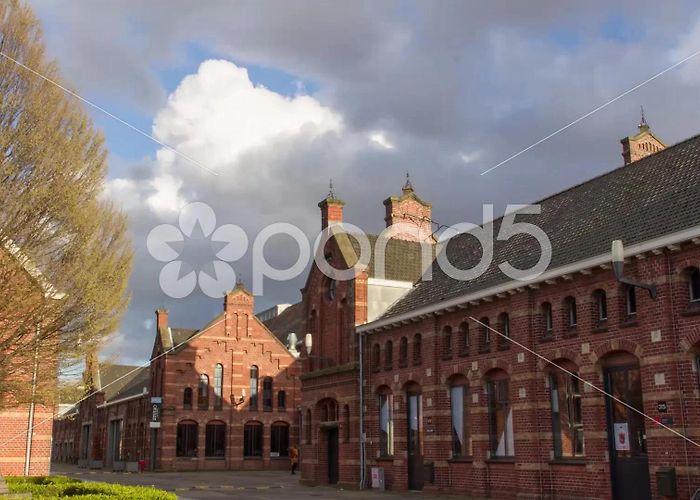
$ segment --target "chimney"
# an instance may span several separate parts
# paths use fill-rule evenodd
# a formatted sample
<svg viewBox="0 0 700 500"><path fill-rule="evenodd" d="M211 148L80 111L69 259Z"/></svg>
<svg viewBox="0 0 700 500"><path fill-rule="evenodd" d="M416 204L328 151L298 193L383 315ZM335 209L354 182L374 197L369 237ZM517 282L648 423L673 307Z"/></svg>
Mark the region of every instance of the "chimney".
<svg viewBox="0 0 700 500"><path fill-rule="evenodd" d="M330 190L326 198L319 203L318 205L321 210L321 222L322 230L327 228L332 223L342 222L343 218L343 207L345 203L341 200L335 197L333 190L333 184L331 179L330 184Z"/></svg>
<svg viewBox="0 0 700 500"><path fill-rule="evenodd" d="M393 196L388 198L383 202L385 207L385 222L387 228L396 224L410 225L416 227L404 232L398 231L392 238L415 241L434 243L435 239L432 235L432 205L418 197L415 192L410 180L408 172L406 175L406 182L402 189L402 195L398 197Z"/></svg>
<svg viewBox="0 0 700 500"><path fill-rule="evenodd" d="M635 135L626 137L621 140L623 150L622 154L625 165L632 163L666 148L666 145L657 137L652 133L645 117L643 108L641 108L641 119L638 126L639 132Z"/></svg>
<svg viewBox="0 0 700 500"><path fill-rule="evenodd" d="M155 310L156 318L156 322L157 330L168 327L168 310L163 308Z"/></svg>
<svg viewBox="0 0 700 500"><path fill-rule="evenodd" d="M254 299L253 294L246 289L244 284L239 280L234 288L234 289L226 293L224 301L224 311L227 313L246 313L252 316L254 305Z"/></svg>

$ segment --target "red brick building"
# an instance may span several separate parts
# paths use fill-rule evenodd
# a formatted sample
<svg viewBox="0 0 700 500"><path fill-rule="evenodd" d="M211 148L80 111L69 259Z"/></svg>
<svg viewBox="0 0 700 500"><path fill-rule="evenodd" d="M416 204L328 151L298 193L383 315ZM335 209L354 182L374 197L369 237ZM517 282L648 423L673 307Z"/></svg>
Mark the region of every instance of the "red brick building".
<svg viewBox="0 0 700 500"><path fill-rule="evenodd" d="M276 337L253 314L253 296L240 284L224 298L224 311L200 330L175 329L169 325L167 310L157 310L157 331L149 368L113 367L109 376L92 376L92 386L98 391L57 423L55 434L54 460L74 460L84 467L103 467L119 470L135 468L141 460L157 470L284 469L289 468L289 447L298 440L298 415L295 409L300 401L299 370L296 359Z"/></svg>
<svg viewBox="0 0 700 500"><path fill-rule="evenodd" d="M359 272L354 281L334 283L313 267L304 293L308 331L318 337L319 353L336 361L306 360L303 375L302 478L316 484L336 479L327 458L335 455L335 426L340 436L338 481L369 486L369 469L381 466L388 489L422 489L497 498L661 498L671 485L679 497L689 497L700 485L700 448L689 440L700 443L700 392L698 378L700 335L700 136L669 147L645 147L647 135L640 125L640 134L622 141L631 160L623 167L540 201L540 214L517 213L516 221L534 224L546 232L552 246L552 261L543 275L524 281L510 279L498 266L506 261L519 270L531 267L541 256L537 239L521 234L494 242L494 259L484 274L470 281L454 280L433 263L432 279L422 279L376 318L367 320L366 276ZM481 248L474 238L464 235L452 238L443 251L455 268L468 269L481 259ZM624 277L657 287L657 296L617 281L610 267L610 243L619 238L626 244ZM330 260L349 262L336 236L326 254ZM493 222L494 235L508 222L499 218ZM328 199L321 203L321 209L338 204Z"/></svg>

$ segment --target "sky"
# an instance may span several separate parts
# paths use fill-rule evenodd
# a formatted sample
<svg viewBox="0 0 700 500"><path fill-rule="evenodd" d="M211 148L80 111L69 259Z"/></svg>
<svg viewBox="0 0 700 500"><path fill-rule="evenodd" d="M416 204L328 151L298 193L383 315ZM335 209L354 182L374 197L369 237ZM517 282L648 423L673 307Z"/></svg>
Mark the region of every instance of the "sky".
<svg viewBox="0 0 700 500"><path fill-rule="evenodd" d="M118 330L105 344L103 355L127 364L147 361L154 341L154 309L168 307L172 327L199 328L221 311L224 301L197 290L181 299L165 294L159 280L164 264L148 252L148 234L163 223L178 226L183 208L196 201L211 207L216 227L235 224L244 230L250 245L229 265L247 285L252 280L252 243L267 225L286 221L313 239L321 226L317 203L327 195L332 177L335 195L346 202L344 218L368 232L382 231L385 197L399 194L407 171L419 196L433 203L433 219L441 224L481 223L482 203L493 203L498 214L509 204L533 202L622 165L620 138L636 133L642 105L654 133L670 145L700 132L700 55L483 176L479 174L700 49L700 4L681 0L664 4L643 0L573 2L449 1L316 2L151 0L56 1L29 0L44 28L48 54L57 60L65 81L81 95L183 154L179 155L94 109L87 109L106 138L110 163L104 194L128 215L135 249L134 271L130 280L131 304ZM263 293L256 297L256 310L300 300L306 274L302 272L290 281L263 280ZM264 255L276 268L293 264L299 252L290 237L277 235L264 246ZM201 247L187 250L193 266L211 261L211 250Z"/></svg>

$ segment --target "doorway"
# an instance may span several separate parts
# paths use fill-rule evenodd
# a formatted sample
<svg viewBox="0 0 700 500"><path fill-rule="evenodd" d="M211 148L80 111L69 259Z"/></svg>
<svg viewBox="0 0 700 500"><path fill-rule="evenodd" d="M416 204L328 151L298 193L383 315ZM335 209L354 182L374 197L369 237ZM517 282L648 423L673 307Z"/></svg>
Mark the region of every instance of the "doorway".
<svg viewBox="0 0 700 500"><path fill-rule="evenodd" d="M408 490L422 490L424 485L423 468L422 443L422 426L421 403L421 394L417 392L407 392L407 443L408 465Z"/></svg>
<svg viewBox="0 0 700 500"><path fill-rule="evenodd" d="M651 499L651 491L645 425L645 417L610 397L606 397L606 409L613 497L617 500L642 500ZM605 388L608 393L639 411L643 411L643 404L640 371L638 363L609 367L605 369Z"/></svg>
<svg viewBox="0 0 700 500"><path fill-rule="evenodd" d="M333 485L338 483L339 463L338 427L332 427L327 429L327 438L328 480L328 484Z"/></svg>
<svg viewBox="0 0 700 500"><path fill-rule="evenodd" d="M111 467L115 462L119 462L123 459L121 458L122 446L122 429L123 421L121 419L110 421L109 429L108 442L107 467Z"/></svg>

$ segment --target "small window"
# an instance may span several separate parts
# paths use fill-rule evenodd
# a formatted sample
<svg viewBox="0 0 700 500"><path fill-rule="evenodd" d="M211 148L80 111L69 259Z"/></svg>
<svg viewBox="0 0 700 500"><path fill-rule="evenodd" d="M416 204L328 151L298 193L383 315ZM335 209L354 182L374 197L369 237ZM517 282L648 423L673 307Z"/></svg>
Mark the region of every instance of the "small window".
<svg viewBox="0 0 700 500"><path fill-rule="evenodd" d="M571 297L567 297L565 300L565 309L567 317L567 324L570 329L576 328L577 324L577 307L575 298Z"/></svg>
<svg viewBox="0 0 700 500"><path fill-rule="evenodd" d="M385 343L385 366L384 366L386 370L391 370L393 367L393 344L390 340Z"/></svg>
<svg viewBox="0 0 700 500"><path fill-rule="evenodd" d="M201 374L199 383L198 392L198 410L208 410L208 405L209 379L206 374Z"/></svg>
<svg viewBox="0 0 700 500"><path fill-rule="evenodd" d="M399 352L399 367L403 367L407 366L408 362L408 341L407 337L403 337L400 339Z"/></svg>
<svg viewBox="0 0 700 500"><path fill-rule="evenodd" d="M183 409L187 410L191 410L192 409L193 397L193 393L192 388L189 388L189 387L184 389L183 396Z"/></svg>
<svg viewBox="0 0 700 500"><path fill-rule="evenodd" d="M277 422L272 424L271 429L271 442L270 453L272 457L285 457L289 456L289 424L282 422Z"/></svg>
<svg viewBox="0 0 700 500"><path fill-rule="evenodd" d="M244 457L262 457L263 431L263 425L258 422L250 422L245 424L244 429Z"/></svg>
<svg viewBox="0 0 700 500"><path fill-rule="evenodd" d="M273 401L273 381L272 377L263 377L263 411L272 411Z"/></svg>
<svg viewBox="0 0 700 500"><path fill-rule="evenodd" d="M389 393L383 393L379 395L379 433L380 431L379 447L380 455L385 457L388 456L392 456L394 452L393 447L394 442L393 419L393 396Z"/></svg>
<svg viewBox="0 0 700 500"><path fill-rule="evenodd" d="M422 361L422 337L420 333L414 335L413 342L413 364L416 365L420 364Z"/></svg>
<svg viewBox="0 0 700 500"><path fill-rule="evenodd" d="M226 425L222 422L219 421L206 423L206 430L205 456L210 457L223 458L225 455L225 437Z"/></svg>
<svg viewBox="0 0 700 500"><path fill-rule="evenodd" d="M258 381L259 371L257 365L252 365L250 369L250 393L249 406L250 410L258 410Z"/></svg>
<svg viewBox="0 0 700 500"><path fill-rule="evenodd" d="M443 353L443 359L448 359L452 358L453 350L453 344L452 346L453 341L452 328L449 326L444 326L442 334L443 350L442 355Z"/></svg>
<svg viewBox="0 0 700 500"><path fill-rule="evenodd" d="M510 324L509 315L506 313L502 313L499 317L499 329L501 334L498 338L498 346L500 350L506 349L510 347Z"/></svg>
<svg viewBox="0 0 700 500"><path fill-rule="evenodd" d="M550 376L550 385L552 416L554 453L556 458L566 458L584 456L582 412L580 384L578 378L563 372L557 371Z"/></svg>
<svg viewBox="0 0 700 500"><path fill-rule="evenodd" d="M372 371L376 372L381 369L380 363L381 365L381 348L379 344L374 344L372 347L372 354L371 363Z"/></svg>
<svg viewBox="0 0 700 500"><path fill-rule="evenodd" d="M198 424L196 422L188 421L184 421L177 424L176 450L176 456L181 457L197 457Z"/></svg>
<svg viewBox="0 0 700 500"><path fill-rule="evenodd" d="M542 312L544 323L544 337L551 337L553 333L553 317L552 306L550 302L546 302L542 304Z"/></svg>
<svg viewBox="0 0 700 500"><path fill-rule="evenodd" d="M223 392L223 365L219 363L215 367L215 374L214 397L214 410L221 410L223 400L222 396Z"/></svg>
<svg viewBox="0 0 700 500"><path fill-rule="evenodd" d="M286 394L284 390L279 390L277 396L277 402L278 410L281 411L285 411L286 409Z"/></svg>
<svg viewBox="0 0 700 500"><path fill-rule="evenodd" d="M700 302L700 269L696 268L692 268L688 275L689 297L689 302Z"/></svg>
<svg viewBox="0 0 700 500"><path fill-rule="evenodd" d="M480 321L482 323L481 330L481 341L480 350L483 352L488 352L490 348L491 334L489 324L489 320L487 317L483 317Z"/></svg>
<svg viewBox="0 0 700 500"><path fill-rule="evenodd" d="M596 290L594 293L595 313L594 320L595 320L595 324L600 325L606 322L608 318L607 305L607 298L605 290Z"/></svg>
<svg viewBox="0 0 700 500"><path fill-rule="evenodd" d="M628 317L635 317L637 312L636 291L635 287L631 286L627 286L625 289L625 296L626 312Z"/></svg>
<svg viewBox="0 0 700 500"><path fill-rule="evenodd" d="M469 351L469 331L467 322L462 322L459 327L459 355L462 356L468 355Z"/></svg>

